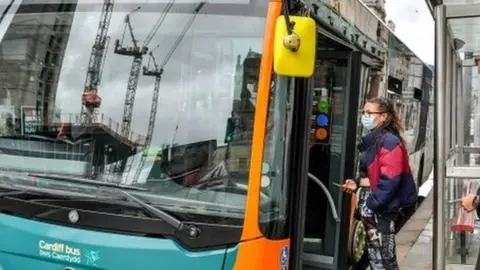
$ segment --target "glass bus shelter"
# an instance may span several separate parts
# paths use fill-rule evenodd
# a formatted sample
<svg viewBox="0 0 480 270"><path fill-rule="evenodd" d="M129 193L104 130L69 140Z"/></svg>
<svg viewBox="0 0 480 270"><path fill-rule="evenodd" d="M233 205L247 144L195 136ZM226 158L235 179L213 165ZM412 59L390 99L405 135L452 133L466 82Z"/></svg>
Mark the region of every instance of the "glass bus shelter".
<svg viewBox="0 0 480 270"><path fill-rule="evenodd" d="M434 208L433 269L441 270L445 269L446 252L450 241L456 237L449 229L453 218L462 214L459 204L454 200L467 193L476 192L477 183L480 178L480 167L479 163L480 150L478 139L478 127L480 119L475 119L475 112L480 81L475 78L480 70L480 0L426 0L429 6L435 21L435 95L434 104L435 111L434 182Z"/></svg>

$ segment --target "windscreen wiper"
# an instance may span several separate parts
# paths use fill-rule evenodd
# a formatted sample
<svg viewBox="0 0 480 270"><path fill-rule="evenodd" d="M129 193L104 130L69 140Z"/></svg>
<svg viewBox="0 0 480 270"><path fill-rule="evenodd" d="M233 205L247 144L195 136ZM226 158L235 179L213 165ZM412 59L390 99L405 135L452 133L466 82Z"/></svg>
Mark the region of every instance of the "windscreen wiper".
<svg viewBox="0 0 480 270"><path fill-rule="evenodd" d="M144 209L148 213L154 217L158 218L162 220L166 223L173 227L177 231L181 231L188 228L190 237L198 237L200 230L194 226L189 226L186 228L185 224L180 220L171 215L165 211L151 205L124 190L120 190L127 198L136 203Z"/></svg>
<svg viewBox="0 0 480 270"><path fill-rule="evenodd" d="M173 227L177 231L181 231L185 229L188 229L189 236L194 238L199 235L200 231L197 227L193 226L186 226L182 221L178 219L166 212L147 203L126 191L125 189L129 189L139 191L149 191L148 189L137 187L131 186L91 180L81 178L58 175L40 174L30 173L29 176L37 177L55 180L59 180L68 182L84 184L95 185L107 187L111 187L115 188L124 195L128 199L134 202L140 206L148 213L154 217L158 218L162 220L166 223Z"/></svg>
<svg viewBox="0 0 480 270"><path fill-rule="evenodd" d="M43 174L29 173L28 176L37 177L41 178L67 182L83 184L100 186L107 187L112 187L122 189L127 189L139 191L149 191L149 189L134 186L119 184L114 183L91 180L79 177L69 176L57 175L47 174Z"/></svg>

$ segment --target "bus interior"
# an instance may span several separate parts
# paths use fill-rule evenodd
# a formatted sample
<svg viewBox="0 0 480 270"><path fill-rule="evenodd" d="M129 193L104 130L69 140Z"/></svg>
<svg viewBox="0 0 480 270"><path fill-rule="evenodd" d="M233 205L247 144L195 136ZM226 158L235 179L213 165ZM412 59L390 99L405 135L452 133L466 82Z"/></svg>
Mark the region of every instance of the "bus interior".
<svg viewBox="0 0 480 270"><path fill-rule="evenodd" d="M308 180L306 196L306 203L305 222L303 236L303 251L302 262L304 269L345 269L347 262L354 258L346 258L344 252L349 240L348 234L350 227L350 197L343 195L337 184L342 184L345 179L354 177L356 173L356 158L351 158L357 155L356 145L357 137L363 133L359 125L359 110L365 99L369 85L369 72L373 64L372 59L350 45L327 33L322 33L318 40L316 66L311 82L311 116L308 157ZM354 256L352 252L356 248L349 245L349 257Z"/></svg>

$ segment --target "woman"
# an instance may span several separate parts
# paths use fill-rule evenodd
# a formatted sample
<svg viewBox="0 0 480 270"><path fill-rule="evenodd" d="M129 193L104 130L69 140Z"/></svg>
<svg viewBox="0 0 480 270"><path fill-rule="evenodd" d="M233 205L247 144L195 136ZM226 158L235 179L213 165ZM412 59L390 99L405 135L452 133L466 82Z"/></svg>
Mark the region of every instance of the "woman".
<svg viewBox="0 0 480 270"><path fill-rule="evenodd" d="M361 153L360 160L360 171L365 173L369 180L370 189L364 202L359 207L360 215L367 231L367 246L371 270L381 269L390 270L399 269L396 256L395 239L395 225L399 212L403 208L415 205L417 198L417 192L408 159L408 154L403 140L400 135L403 129L393 104L389 99L381 97L371 99L365 104L361 120L362 126L370 132L363 137L359 147ZM346 192L354 192L358 187L360 177L355 180L348 179L343 186Z"/></svg>

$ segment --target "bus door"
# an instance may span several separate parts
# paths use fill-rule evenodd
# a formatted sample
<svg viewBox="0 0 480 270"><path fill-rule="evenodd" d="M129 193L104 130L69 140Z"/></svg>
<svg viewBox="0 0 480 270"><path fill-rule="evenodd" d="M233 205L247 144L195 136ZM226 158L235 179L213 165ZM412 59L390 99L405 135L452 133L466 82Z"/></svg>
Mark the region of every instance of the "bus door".
<svg viewBox="0 0 480 270"><path fill-rule="evenodd" d="M368 83L369 66L364 63L360 53L352 51L319 51L317 55L316 69L311 82L313 87L311 122L307 193L303 248L303 264L305 269L344 269L349 262L347 248L349 244L350 218L350 197L343 194L336 184L342 184L346 178L353 178L356 171L356 141L358 132L359 108L363 101Z"/></svg>
<svg viewBox="0 0 480 270"><path fill-rule="evenodd" d="M360 188L357 192L357 194L352 194L350 204L350 208L349 217L350 223L347 247L348 254L347 259L347 263L352 266L356 266L361 263L367 261L361 259L366 257L366 248L365 229L363 224L359 219L355 218L355 212L357 209L359 201L363 198L365 193L364 188ZM357 99L358 107L356 134L357 141L368 132L361 124L361 119L363 108L369 94L371 87L370 83L371 77L371 65L373 64L371 59L363 55L360 67L359 95ZM357 148L355 148L355 175L358 175L359 166L360 162L359 157L359 152ZM378 89L375 89L374 92L378 92ZM378 85L373 86L378 88Z"/></svg>

